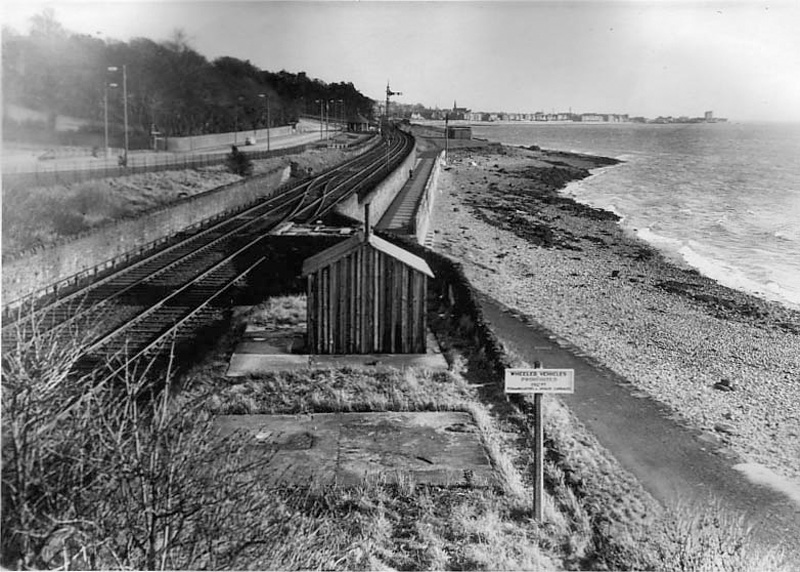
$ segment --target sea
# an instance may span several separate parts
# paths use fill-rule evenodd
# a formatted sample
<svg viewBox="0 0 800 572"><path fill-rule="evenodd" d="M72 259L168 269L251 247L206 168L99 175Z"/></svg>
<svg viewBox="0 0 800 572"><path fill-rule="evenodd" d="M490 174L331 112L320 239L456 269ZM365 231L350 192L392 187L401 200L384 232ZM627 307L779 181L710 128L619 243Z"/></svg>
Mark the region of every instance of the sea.
<svg viewBox="0 0 800 572"><path fill-rule="evenodd" d="M585 153L622 159L623 163L594 171L591 177L569 185L564 192L585 203L615 212L622 217L621 225L664 253L670 260L690 266L722 284L800 310L800 124L726 122L687 124L473 124L473 136L508 144Z"/></svg>

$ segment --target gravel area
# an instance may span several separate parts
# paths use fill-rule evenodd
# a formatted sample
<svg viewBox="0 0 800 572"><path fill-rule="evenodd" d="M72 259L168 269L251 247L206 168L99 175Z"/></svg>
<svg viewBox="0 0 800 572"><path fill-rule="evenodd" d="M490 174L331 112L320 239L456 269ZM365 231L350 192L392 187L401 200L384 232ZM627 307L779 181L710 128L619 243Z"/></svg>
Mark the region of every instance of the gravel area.
<svg viewBox="0 0 800 572"><path fill-rule="evenodd" d="M800 478L800 313L719 285L692 270L670 264L646 244L620 230L615 215L580 204L555 192L569 180L589 175L586 170L604 165L601 159L528 149L491 146L453 151L449 167L442 172L433 219L435 249L461 262L474 286L528 316L573 343L659 401L669 405L682 421L715 435L745 461L763 464L787 478Z"/></svg>

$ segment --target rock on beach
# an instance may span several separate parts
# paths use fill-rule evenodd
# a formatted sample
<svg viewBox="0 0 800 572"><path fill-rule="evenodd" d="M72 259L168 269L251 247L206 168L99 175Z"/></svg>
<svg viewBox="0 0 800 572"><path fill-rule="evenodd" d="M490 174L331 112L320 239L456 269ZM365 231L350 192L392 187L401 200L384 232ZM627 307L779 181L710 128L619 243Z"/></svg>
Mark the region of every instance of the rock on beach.
<svg viewBox="0 0 800 572"><path fill-rule="evenodd" d="M451 150L449 168L442 171L433 220L435 249L461 262L472 285L567 339L649 395L670 407L685 423L710 433L723 433L731 449L748 462L761 463L787 478L800 478L800 332L800 313L722 286L691 269L674 266L647 244L621 230L616 214L583 205L558 192L567 182L588 176L593 168L614 164L614 160L543 150L492 145L481 148Z"/></svg>

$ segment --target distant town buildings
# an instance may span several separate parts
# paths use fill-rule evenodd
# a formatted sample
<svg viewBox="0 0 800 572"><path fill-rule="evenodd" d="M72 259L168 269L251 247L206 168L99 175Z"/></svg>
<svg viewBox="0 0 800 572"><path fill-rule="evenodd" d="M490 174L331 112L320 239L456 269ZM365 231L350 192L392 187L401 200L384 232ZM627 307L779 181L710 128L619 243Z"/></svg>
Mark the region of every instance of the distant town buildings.
<svg viewBox="0 0 800 572"><path fill-rule="evenodd" d="M631 117L627 114L601 113L590 113L556 112L546 113L541 111L530 113L496 112L474 111L460 106L455 101L451 110L429 109L420 105L408 106L398 105L398 111L402 117L413 120L443 120L447 117L450 121L487 122L557 122L561 123L570 122L593 123L714 123L727 121L726 119L714 117L713 111L705 111L703 117L658 117L654 119L649 119L642 117Z"/></svg>

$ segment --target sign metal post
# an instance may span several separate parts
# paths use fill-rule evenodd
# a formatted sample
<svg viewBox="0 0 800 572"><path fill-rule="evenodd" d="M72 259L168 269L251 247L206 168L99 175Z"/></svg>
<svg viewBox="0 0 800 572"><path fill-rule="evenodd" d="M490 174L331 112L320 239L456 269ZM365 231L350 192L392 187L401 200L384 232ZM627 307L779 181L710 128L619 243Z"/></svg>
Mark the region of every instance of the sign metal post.
<svg viewBox="0 0 800 572"><path fill-rule="evenodd" d="M543 456L544 452L543 439L543 427L542 398L544 393L574 393L574 369L542 369L538 361L534 369L509 368L505 369L505 394L533 394L534 400L534 518L543 521Z"/></svg>

